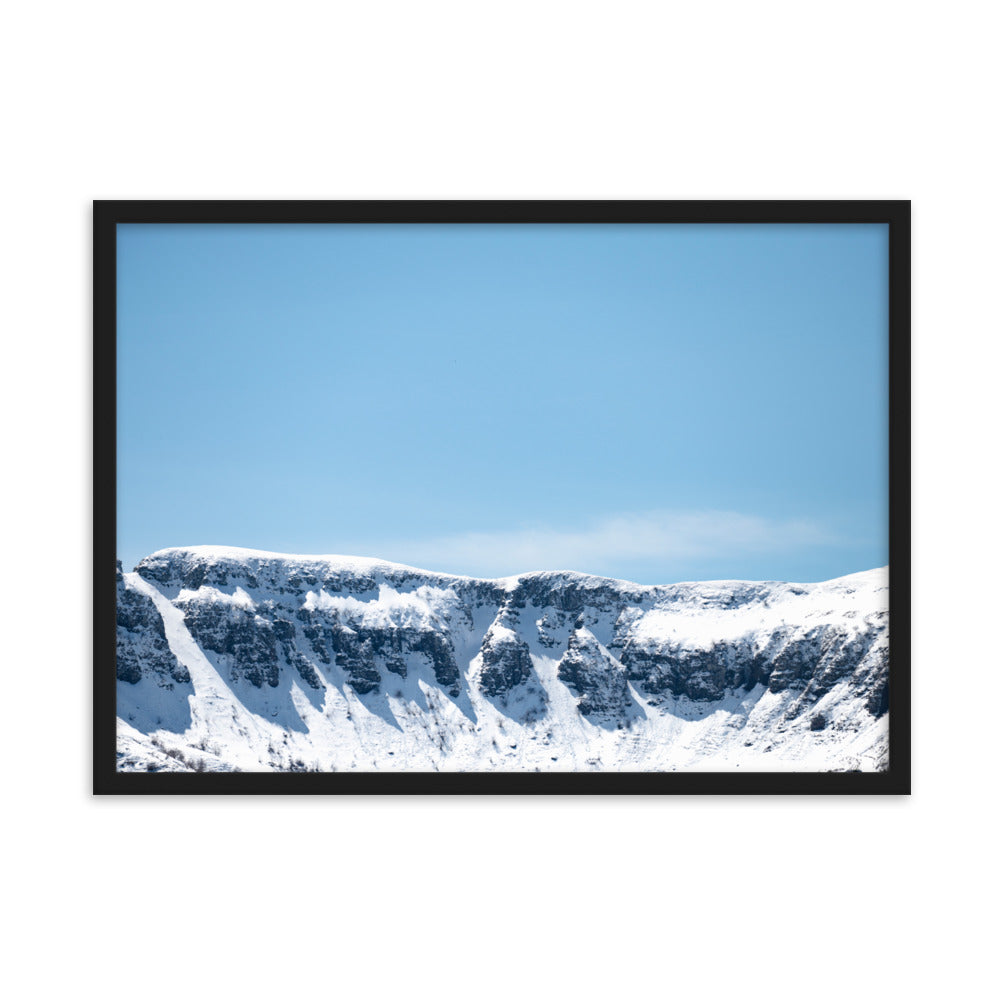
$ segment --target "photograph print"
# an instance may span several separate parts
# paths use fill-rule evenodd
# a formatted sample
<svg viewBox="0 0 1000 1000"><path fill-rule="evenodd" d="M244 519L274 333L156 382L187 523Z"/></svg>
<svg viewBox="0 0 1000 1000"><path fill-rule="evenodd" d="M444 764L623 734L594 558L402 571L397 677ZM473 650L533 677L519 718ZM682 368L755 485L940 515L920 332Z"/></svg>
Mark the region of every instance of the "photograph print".
<svg viewBox="0 0 1000 1000"><path fill-rule="evenodd" d="M95 202L95 790L104 792L293 791L435 792L908 791L908 587L906 394L898 387L908 359L909 203Z"/></svg>

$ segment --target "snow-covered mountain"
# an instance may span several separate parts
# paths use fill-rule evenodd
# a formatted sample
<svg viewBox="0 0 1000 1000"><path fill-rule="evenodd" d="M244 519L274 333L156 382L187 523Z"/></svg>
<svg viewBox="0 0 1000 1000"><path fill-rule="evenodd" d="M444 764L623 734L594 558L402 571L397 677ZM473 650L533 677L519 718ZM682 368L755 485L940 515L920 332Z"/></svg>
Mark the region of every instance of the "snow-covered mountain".
<svg viewBox="0 0 1000 1000"><path fill-rule="evenodd" d="M819 584L713 582L651 587L568 572L541 572L494 580L449 576L367 558L290 556L242 549L196 547L163 550L143 559L132 573L118 572L117 708L119 770L451 770L558 771L573 770L881 770L888 765L888 570L878 569Z"/></svg>

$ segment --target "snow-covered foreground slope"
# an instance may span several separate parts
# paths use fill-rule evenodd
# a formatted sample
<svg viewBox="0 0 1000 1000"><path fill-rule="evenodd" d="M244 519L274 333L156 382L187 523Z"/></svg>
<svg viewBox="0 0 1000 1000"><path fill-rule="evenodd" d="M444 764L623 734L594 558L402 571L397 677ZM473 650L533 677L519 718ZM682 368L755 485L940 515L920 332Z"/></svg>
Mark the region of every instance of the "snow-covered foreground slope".
<svg viewBox="0 0 1000 1000"><path fill-rule="evenodd" d="M534 573L494 581L448 576L366 558L290 556L237 549L198 547L157 552L118 579L118 770L508 770L877 770L887 767L888 571L882 568L819 584L721 582L649 587L568 572Z"/></svg>

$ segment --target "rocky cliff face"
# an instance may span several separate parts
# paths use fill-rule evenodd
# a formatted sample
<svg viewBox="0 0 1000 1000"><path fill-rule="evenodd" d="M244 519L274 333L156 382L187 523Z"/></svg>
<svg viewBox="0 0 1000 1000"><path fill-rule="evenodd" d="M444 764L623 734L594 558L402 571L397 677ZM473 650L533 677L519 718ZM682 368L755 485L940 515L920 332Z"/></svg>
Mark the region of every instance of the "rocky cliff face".
<svg viewBox="0 0 1000 1000"><path fill-rule="evenodd" d="M135 685L145 679L167 690L173 690L175 685L190 686L190 674L169 648L162 620L153 603L148 597L125 584L120 561L116 565L117 607L116 677L119 682Z"/></svg>
<svg viewBox="0 0 1000 1000"><path fill-rule="evenodd" d="M119 578L118 680L124 768L165 766L161 747L175 748L170 765L233 768L593 769L668 769L676 767L783 767L811 770L884 767L887 741L887 573L879 570L814 585L731 582L650 587L572 573L536 573L496 581L454 577L366 559L290 557L242 550L191 548L159 551Z"/></svg>
<svg viewBox="0 0 1000 1000"><path fill-rule="evenodd" d="M559 661L557 673L559 680L568 685L578 696L577 707L581 714L588 717L602 717L622 727L634 715L630 710L634 705L630 692L626 673L621 663L615 660L584 625L582 616L569 636L566 650Z"/></svg>

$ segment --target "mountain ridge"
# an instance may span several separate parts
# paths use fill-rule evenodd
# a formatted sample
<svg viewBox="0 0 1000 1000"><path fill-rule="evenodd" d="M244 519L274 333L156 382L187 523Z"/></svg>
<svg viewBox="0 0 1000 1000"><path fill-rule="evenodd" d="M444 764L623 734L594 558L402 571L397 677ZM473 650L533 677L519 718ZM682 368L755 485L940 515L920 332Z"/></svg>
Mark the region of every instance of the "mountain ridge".
<svg viewBox="0 0 1000 1000"><path fill-rule="evenodd" d="M644 589L659 589L667 587L706 586L727 584L805 586L818 586L860 579L872 573L887 572L888 566L877 567L820 581L749 580L741 578L717 578L702 580L680 580L665 584L644 584L617 577L612 577L567 569L552 569L532 570L499 577L482 577L431 570L380 558L340 554L305 554L283 553L236 546L193 545L168 547L156 551L142 558L131 571L137 571L139 566L156 560L182 558L216 563L228 561L243 562L250 560L308 564L326 564L332 569L385 569L444 579L499 584L506 584L530 577L579 577Z"/></svg>
<svg viewBox="0 0 1000 1000"><path fill-rule="evenodd" d="M887 567L817 583L713 581L648 586L570 571L537 571L493 580L439 573L368 557L289 555L213 545L158 550L119 576L118 679L121 769L351 769L590 769L655 770L695 767L827 770L884 768L887 759L888 599Z"/></svg>

